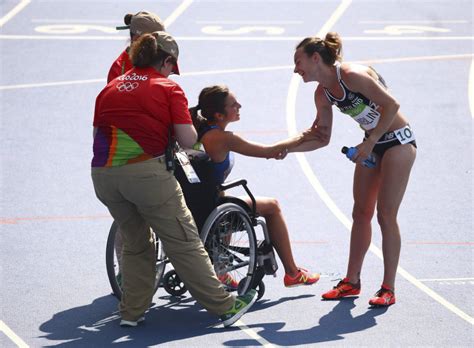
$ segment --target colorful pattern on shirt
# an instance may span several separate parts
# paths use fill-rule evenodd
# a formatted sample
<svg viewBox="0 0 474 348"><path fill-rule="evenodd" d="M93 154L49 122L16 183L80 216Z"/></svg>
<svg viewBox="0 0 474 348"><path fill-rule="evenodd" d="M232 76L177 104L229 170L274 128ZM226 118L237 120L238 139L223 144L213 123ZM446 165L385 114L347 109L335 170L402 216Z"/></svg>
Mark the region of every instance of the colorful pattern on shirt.
<svg viewBox="0 0 474 348"><path fill-rule="evenodd" d="M110 82L97 97L94 119L94 126L96 130L93 147L94 155L92 162L92 167L104 167L119 166L143 161L164 154L168 142L169 132L175 124L193 124L189 113L187 99L179 85L160 74L153 68L135 68Z"/></svg>

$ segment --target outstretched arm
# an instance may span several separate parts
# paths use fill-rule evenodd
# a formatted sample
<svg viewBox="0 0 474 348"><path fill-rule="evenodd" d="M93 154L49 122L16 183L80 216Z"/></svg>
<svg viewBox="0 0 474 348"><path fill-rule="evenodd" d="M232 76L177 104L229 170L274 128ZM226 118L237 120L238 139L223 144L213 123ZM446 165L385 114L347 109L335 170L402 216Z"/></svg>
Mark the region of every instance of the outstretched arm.
<svg viewBox="0 0 474 348"><path fill-rule="evenodd" d="M319 85L315 92L314 98L317 111L317 116L311 127L302 133L303 138L301 144L289 149L289 152L301 152L312 151L325 146L329 143L331 135L333 114L332 113L332 106L329 102L324 94L322 87Z"/></svg>

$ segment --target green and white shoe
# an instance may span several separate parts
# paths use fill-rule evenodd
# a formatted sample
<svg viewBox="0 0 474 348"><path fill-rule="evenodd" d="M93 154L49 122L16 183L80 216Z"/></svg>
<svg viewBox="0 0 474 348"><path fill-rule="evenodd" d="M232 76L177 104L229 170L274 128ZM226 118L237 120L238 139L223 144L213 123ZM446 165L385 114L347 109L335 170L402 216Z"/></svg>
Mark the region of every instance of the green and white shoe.
<svg viewBox="0 0 474 348"><path fill-rule="evenodd" d="M229 310L222 315L220 317L225 327L229 327L242 317L255 302L257 298L257 291L254 289L250 289L246 294L241 296L237 296L233 305Z"/></svg>

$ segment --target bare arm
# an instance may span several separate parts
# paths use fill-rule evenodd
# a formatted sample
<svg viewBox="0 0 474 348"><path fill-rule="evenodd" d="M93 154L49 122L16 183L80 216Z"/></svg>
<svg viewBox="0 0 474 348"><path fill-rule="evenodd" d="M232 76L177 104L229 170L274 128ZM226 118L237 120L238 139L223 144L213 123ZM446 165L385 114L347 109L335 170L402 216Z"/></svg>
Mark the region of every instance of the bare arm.
<svg viewBox="0 0 474 348"><path fill-rule="evenodd" d="M324 94L322 87L319 85L315 92L314 98L317 111L317 116L311 127L303 133L303 142L300 144L290 149L289 152L301 152L312 151L325 146L329 144L331 135L333 114L332 113L332 106L329 102Z"/></svg>
<svg viewBox="0 0 474 348"><path fill-rule="evenodd" d="M271 158L277 157L286 147L296 140L290 139L271 145L267 145L248 141L237 135L233 133L229 132L224 132L225 141L224 142L227 146L228 151L233 151L239 153L243 155L252 157Z"/></svg>
<svg viewBox="0 0 474 348"><path fill-rule="evenodd" d="M175 124L173 125L175 134L177 141L182 148L188 149L193 147L197 140L197 134L195 129L193 125L191 124Z"/></svg>

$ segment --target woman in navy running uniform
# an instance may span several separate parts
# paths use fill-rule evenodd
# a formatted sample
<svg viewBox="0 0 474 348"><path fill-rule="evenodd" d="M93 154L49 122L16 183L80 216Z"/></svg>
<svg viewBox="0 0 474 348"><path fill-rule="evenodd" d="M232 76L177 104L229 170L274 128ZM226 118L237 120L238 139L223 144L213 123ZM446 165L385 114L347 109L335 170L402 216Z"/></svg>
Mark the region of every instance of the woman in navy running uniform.
<svg viewBox="0 0 474 348"><path fill-rule="evenodd" d="M377 217L382 233L382 248L384 259L384 276L382 287L368 303L372 306L387 306L395 303L394 289L396 272L399 260L401 241L397 219L397 215L408 181L411 169L416 157L416 144L414 134L405 118L399 110L399 104L387 90L384 81L373 68L354 64L341 63L341 39L337 33L332 32L327 34L324 40L316 37L307 37L297 45L294 57L295 67L294 72L300 74L304 82L314 81L318 82L314 97L317 110L317 115L312 127L305 133L305 142L289 151L310 151L327 145L330 139L333 115L332 106L338 107L341 112L348 115L356 121L365 133L363 141L357 147L357 154L351 159L356 163L354 175L353 191L354 201L349 261L346 277L335 287L322 295L325 300L360 294L360 274L364 258L371 241L371 220L377 205ZM361 164L372 153L376 153L377 165L372 169Z"/></svg>
<svg viewBox="0 0 474 348"><path fill-rule="evenodd" d="M213 162L215 179L218 184L223 183L230 172L234 163L233 151L246 156L266 158L282 158L287 153L286 149L291 148L301 142L301 136L288 139L272 145L265 145L248 141L233 133L225 130L228 124L239 120L241 104L237 101L235 96L226 86L212 86L203 89L200 94L198 106L190 109L193 122L198 132L198 139ZM275 198L261 197L256 197L256 212L266 220L271 240L283 264L285 270L284 285L290 287L301 285L310 285L316 283L319 279L319 274L313 274L302 268L297 267L293 258L287 227L278 202ZM226 274L221 281L232 287L236 287L235 281L229 278L231 274ZM252 203L248 197L241 197L250 207Z"/></svg>

